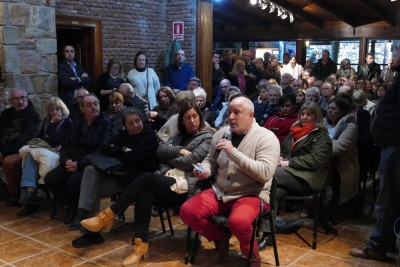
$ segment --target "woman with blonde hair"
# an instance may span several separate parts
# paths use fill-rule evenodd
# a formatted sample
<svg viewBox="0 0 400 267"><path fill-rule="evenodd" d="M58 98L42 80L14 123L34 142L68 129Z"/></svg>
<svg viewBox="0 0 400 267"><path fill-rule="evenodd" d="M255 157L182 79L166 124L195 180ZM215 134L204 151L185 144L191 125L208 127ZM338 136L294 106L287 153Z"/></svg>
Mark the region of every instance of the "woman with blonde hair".
<svg viewBox="0 0 400 267"><path fill-rule="evenodd" d="M237 86L241 91L243 93L249 96L256 91L254 82L250 78L249 74L246 72L245 67L245 62L241 60L236 60L233 67L231 72L229 73L227 78L231 83L232 86Z"/></svg>
<svg viewBox="0 0 400 267"><path fill-rule="evenodd" d="M51 97L48 102L45 109L46 115L40 131L37 137L48 143L50 149L39 147L35 148L28 145L25 146L20 149L20 154L23 159L22 168L21 185L22 191L20 200L28 204L16 214L19 216L26 216L38 211L39 207L37 200L37 181L39 176L44 178L47 173L58 165L58 154L54 151L59 151L61 145L67 134L72 126L72 122L69 117L69 110L60 98L56 97Z"/></svg>
<svg viewBox="0 0 400 267"><path fill-rule="evenodd" d="M105 73L101 74L98 79L96 84L95 95L99 98L101 110L104 111L108 109L109 105L109 95L112 93L117 91L119 86L123 83L129 82L128 78L124 74L122 62L116 58L112 58L107 64Z"/></svg>
<svg viewBox="0 0 400 267"><path fill-rule="evenodd" d="M350 61L350 60L346 58L341 61L340 67L337 72L337 73L339 76L340 77L345 77L348 79L352 79L352 78L357 76L357 73L354 68L351 68Z"/></svg>
<svg viewBox="0 0 400 267"><path fill-rule="evenodd" d="M122 113L125 108L124 104L123 97L120 93L116 92L114 92L110 94L109 99L110 106L109 107L104 113L114 124L116 130L118 131L123 130L124 126L122 122Z"/></svg>

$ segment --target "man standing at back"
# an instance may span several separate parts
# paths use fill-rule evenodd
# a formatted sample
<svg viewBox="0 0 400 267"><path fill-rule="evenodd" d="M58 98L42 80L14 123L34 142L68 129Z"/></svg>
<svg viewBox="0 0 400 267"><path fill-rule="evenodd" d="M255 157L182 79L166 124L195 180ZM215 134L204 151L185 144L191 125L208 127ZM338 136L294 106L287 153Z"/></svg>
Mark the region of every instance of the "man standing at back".
<svg viewBox="0 0 400 267"><path fill-rule="evenodd" d="M231 72L235 61L233 59L233 54L232 49L228 48L225 48L223 52L223 59L219 64L226 76Z"/></svg>
<svg viewBox="0 0 400 267"><path fill-rule="evenodd" d="M0 158L7 182L7 189L4 183L0 179L0 190L3 196L9 195L7 201L7 206L18 206L19 196L18 192L20 187L20 183L22 168L21 169L22 159L19 153L19 149L23 146L30 140L36 136L39 131L41 121L40 116L36 109L28 98L26 91L23 89L15 88L10 91L10 97L8 100L12 106L1 113L0 120Z"/></svg>
<svg viewBox="0 0 400 267"><path fill-rule="evenodd" d="M374 61L374 54L370 53L367 53L366 56L366 62L359 67L358 71L358 75L357 75L359 79L363 79L365 80L367 79L371 81L374 77L379 77L381 72L380 70L380 66L376 63Z"/></svg>
<svg viewBox="0 0 400 267"><path fill-rule="evenodd" d="M337 67L330 57L330 53L327 49L322 52L322 58L318 60L318 62L313 66L312 71L313 76L314 76L319 80L323 80L328 77L333 73L337 73Z"/></svg>
<svg viewBox="0 0 400 267"><path fill-rule="evenodd" d="M74 91L85 86L92 84L92 79L85 71L82 66L78 64L74 61L75 55L75 49L70 45L66 45L63 49L63 60L60 61L58 65L58 78L59 82L58 95L63 102L67 105L68 109L74 102Z"/></svg>
<svg viewBox="0 0 400 267"><path fill-rule="evenodd" d="M382 261L387 259L387 253L398 253L398 247L396 250L396 234L399 228L396 220L400 217L400 125L399 121L400 115L400 79L397 77L377 106L371 118L371 132L374 139L374 143L381 146L381 154L379 167L380 191L375 203L375 212L377 216L377 221L374 229L368 241L364 245L359 248L354 248L349 251L350 255L360 258ZM400 44L397 43L394 59L394 64L396 71L400 71ZM395 224L396 231L393 230Z"/></svg>
<svg viewBox="0 0 400 267"><path fill-rule="evenodd" d="M167 67L165 76L164 85L169 87L174 90L175 94L180 91L186 90L190 78L195 76L194 73L193 68L185 62L185 52L182 50L177 50L175 58L175 63L171 64Z"/></svg>
<svg viewBox="0 0 400 267"><path fill-rule="evenodd" d="M384 82L386 84L390 82L393 82L395 78L396 78L398 74L397 71L396 72L393 62L394 64L394 60L393 58L389 58L388 62L388 66L382 71L380 76Z"/></svg>

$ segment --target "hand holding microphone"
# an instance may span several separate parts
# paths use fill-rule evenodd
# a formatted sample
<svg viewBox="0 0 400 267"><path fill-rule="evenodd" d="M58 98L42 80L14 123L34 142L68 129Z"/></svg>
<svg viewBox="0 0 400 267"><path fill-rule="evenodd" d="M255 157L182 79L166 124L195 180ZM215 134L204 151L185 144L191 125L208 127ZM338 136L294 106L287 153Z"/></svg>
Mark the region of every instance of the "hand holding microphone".
<svg viewBox="0 0 400 267"><path fill-rule="evenodd" d="M230 154L233 148L231 141L227 140L230 137L231 133L230 131L226 131L223 136L221 140L218 141L216 145L216 149L214 154L213 156L215 160L219 155L222 149L223 149L229 154Z"/></svg>

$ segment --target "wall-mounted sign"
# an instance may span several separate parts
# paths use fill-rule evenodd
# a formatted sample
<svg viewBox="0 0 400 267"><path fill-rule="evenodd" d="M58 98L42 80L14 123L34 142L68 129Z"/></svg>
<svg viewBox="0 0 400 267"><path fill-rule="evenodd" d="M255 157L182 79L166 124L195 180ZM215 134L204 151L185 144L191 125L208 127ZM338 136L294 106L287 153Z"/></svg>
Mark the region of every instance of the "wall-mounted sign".
<svg viewBox="0 0 400 267"><path fill-rule="evenodd" d="M183 41L184 39L184 22L173 22L173 40Z"/></svg>

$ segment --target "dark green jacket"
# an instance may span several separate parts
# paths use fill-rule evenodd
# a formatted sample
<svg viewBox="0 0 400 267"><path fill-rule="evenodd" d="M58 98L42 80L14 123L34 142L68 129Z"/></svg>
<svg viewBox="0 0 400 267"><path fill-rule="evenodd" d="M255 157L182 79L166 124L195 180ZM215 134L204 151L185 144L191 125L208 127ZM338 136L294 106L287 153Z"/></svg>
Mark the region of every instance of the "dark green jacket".
<svg viewBox="0 0 400 267"><path fill-rule="evenodd" d="M319 129L313 131L307 136L296 143L293 150L291 150L292 141L292 137L290 133L288 135L281 146L281 156L285 159L289 159L289 167L285 167L284 170L295 176L306 180L312 189L316 191L321 189L325 184L328 175L327 164L329 161L332 150L332 142L329 136Z"/></svg>

